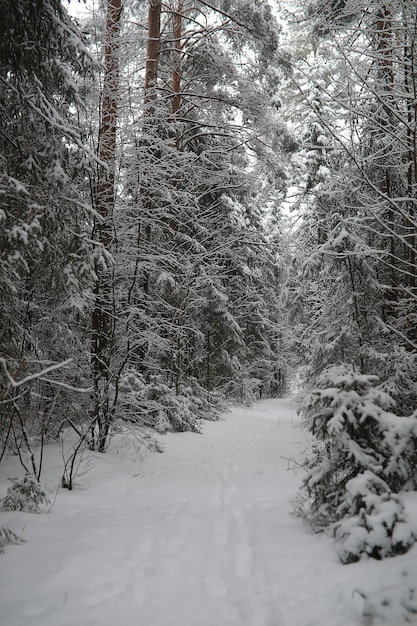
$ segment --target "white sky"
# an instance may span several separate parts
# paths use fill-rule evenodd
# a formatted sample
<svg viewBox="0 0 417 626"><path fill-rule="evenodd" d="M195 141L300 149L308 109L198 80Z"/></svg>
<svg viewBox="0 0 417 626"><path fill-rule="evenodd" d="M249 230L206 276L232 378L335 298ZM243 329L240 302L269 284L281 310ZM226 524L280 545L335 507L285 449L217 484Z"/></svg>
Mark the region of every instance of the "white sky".
<svg viewBox="0 0 417 626"><path fill-rule="evenodd" d="M69 14L74 17L81 18L89 13L92 5L92 0L66 0L66 2Z"/></svg>

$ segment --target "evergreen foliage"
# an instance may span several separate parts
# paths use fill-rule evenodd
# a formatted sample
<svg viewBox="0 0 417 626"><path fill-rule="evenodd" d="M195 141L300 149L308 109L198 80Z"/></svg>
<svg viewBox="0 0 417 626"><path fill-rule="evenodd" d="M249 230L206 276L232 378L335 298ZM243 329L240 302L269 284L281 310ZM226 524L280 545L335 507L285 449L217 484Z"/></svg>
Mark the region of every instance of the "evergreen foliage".
<svg viewBox="0 0 417 626"><path fill-rule="evenodd" d="M19 0L2 15L1 68L0 143L3 172L0 191L0 240L1 352L0 357L1 457L13 449L25 470L40 478L46 441L57 438L69 426L80 437L65 464L63 484L71 488L75 460L88 444L104 452L114 420L158 430L198 430L201 418L215 419L227 399L247 402L258 396L283 394L287 372L278 295L283 275L283 227L278 209L287 185L287 159L297 145L278 112L277 94L288 60L279 47L280 30L267 3L256 1L207 4L176 0L163 4L158 36L139 2L109 3L116 13L111 43L107 37L104 4L83 26L84 37L59 0ZM146 39L152 39L157 57L150 80ZM111 141L105 142L105 130L111 128ZM161 3L151 5L157 17Z"/></svg>
<svg viewBox="0 0 417 626"><path fill-rule="evenodd" d="M357 561L364 554L379 560L387 557L405 553L415 543L416 537L411 526L406 522L404 508L399 496L391 492L387 484L370 470L366 470L346 483L346 497L340 512L341 520L335 524L333 531L336 541L336 547L340 560L344 563L351 563Z"/></svg>
<svg viewBox="0 0 417 626"><path fill-rule="evenodd" d="M343 562L355 560L362 552L378 558L406 549L413 540L411 534L396 548L396 525L403 528L403 509L397 495L402 489L415 488L416 343L414 339L415 277L416 130L415 95L411 77L415 72L415 10L409 3L378 0L374 2L311 3L304 25L309 31L310 50L303 46L291 80L298 90L297 117L304 110L308 125L303 125L302 178L298 207L304 217L297 233L301 254L295 254L294 271L288 282L288 304L293 323L293 343L303 368L307 398L302 409L311 432L319 439L304 486L312 497L312 506L303 512L314 526L334 528Z"/></svg>
<svg viewBox="0 0 417 626"><path fill-rule="evenodd" d="M86 148L76 113L82 105L79 88L80 80L93 71L94 63L77 29L58 0L19 0L1 10L0 77L2 85L0 92L0 152L1 156L0 199L0 329L2 369L0 376L0 401L2 452L9 445L15 448L24 442L28 433L45 437L58 431L63 406L67 415L71 413L74 399L70 388L82 386L87 361L79 348L83 315L91 302L96 249L91 246L88 229L94 214L82 192L86 175L92 171L92 159ZM45 378L43 374L53 364L66 366L57 368L52 376ZM67 367L75 356L73 366Z"/></svg>
<svg viewBox="0 0 417 626"><path fill-rule="evenodd" d="M389 411L395 406L392 398L378 387L378 377L359 373L351 366L344 364L327 368L318 378L316 387L307 397L301 410L307 427L320 442L307 465L308 472L303 481L303 488L310 498L298 511L316 529L331 527L335 536L341 561L348 563L357 560L365 553L374 558L381 558L406 551L414 542L414 533L405 521L404 508L397 493L406 485L415 484L415 471L417 420L415 415L409 418L396 416Z"/></svg>
<svg viewBox="0 0 417 626"><path fill-rule="evenodd" d="M8 488L6 496L2 500L3 509L7 511L21 511L31 513L40 513L40 505L45 505L49 504L49 499L45 488L33 475L27 474L22 478L14 481L12 486Z"/></svg>
<svg viewBox="0 0 417 626"><path fill-rule="evenodd" d="M274 227L274 241L263 228L260 206L285 192L285 173L280 156L294 148L294 141L274 112L265 59L267 44L257 33L257 28L266 28L276 43L270 48L270 69L283 63L275 54L279 29L259 13L252 13L256 3L230 5L230 19L213 9L174 2L163 8L157 74L151 87L145 82L142 105L129 90L134 74L131 58L123 62L122 75L129 91L129 116L123 126L123 150L120 179L121 192L116 202L114 220L117 244L114 250L115 264L116 307L118 311L116 364L138 373L154 402L158 401L153 388L155 381L171 390L170 394L184 398L191 394L214 414L219 395L247 401L258 393L280 393L285 372L280 354L277 253L280 246L279 219ZM125 386L117 383L120 401L114 416L123 416L127 404L123 398ZM249 62L249 54L256 54L256 62ZM161 394L160 410L166 414Z"/></svg>
<svg viewBox="0 0 417 626"><path fill-rule="evenodd" d="M15 0L11 6L0 0L0 368L0 459L12 449L28 474L9 489L3 508L36 511L47 498L39 482L45 442L69 424L80 438L65 463L62 484L72 489L75 461L88 443L104 452L114 420L157 431L200 431L201 419L215 419L226 400L249 402L255 397L284 394L291 362L299 366L307 395L301 410L307 428L316 439L297 510L317 529L332 528L341 560L348 564L366 555L379 559L406 551L416 539L406 520L399 492L416 487L417 403L417 165L416 14L414 4L396 0L310 2L299 22L293 60L281 47L281 31L268 3L261 0L151 1L148 19L142 2L108 2L114 18L111 43L102 8L86 26L89 46L59 0ZM280 211L289 182L300 190L293 209L302 217L288 237ZM105 77L99 75L102 47L105 51Z"/></svg>
<svg viewBox="0 0 417 626"><path fill-rule="evenodd" d="M415 348L412 311L415 297L415 217L415 146L416 118L410 107L414 97L409 77L413 71L415 40L410 34L415 24L415 14L401 2L374 2L369 10L361 3L348 2L336 9L321 3L314 3L311 20L316 24L326 24L326 37L316 38L316 55L311 83L303 73L297 78L309 111L309 129L305 136L306 169L302 205L307 217L302 230L303 248L307 253L300 265L300 280L308 278L313 284L308 298L314 311L313 323L300 340L311 343L310 373L312 381L328 363L353 362L364 372L377 372L397 403L397 411L405 416L415 409L415 381L409 371L414 370ZM333 67L339 81L329 80L329 67ZM314 285L319 285L320 300L315 299Z"/></svg>

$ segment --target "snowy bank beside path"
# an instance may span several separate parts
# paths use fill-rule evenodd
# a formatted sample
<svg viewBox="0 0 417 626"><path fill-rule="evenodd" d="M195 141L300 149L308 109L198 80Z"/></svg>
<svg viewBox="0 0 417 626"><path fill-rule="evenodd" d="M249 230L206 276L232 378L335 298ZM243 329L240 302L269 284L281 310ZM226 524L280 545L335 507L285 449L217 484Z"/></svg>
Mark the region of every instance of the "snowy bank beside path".
<svg viewBox="0 0 417 626"><path fill-rule="evenodd" d="M290 514L290 501L299 485L303 470L289 470L288 458L301 460L306 443L289 400L264 400L249 408L235 408L220 421L204 423L203 435L189 433L160 436L165 454L147 454L145 459L123 445L115 446L105 455L89 458L90 470L77 479L74 492L60 490L49 515L0 513L0 523L27 541L24 545L8 546L0 559L0 621L3 626L253 626L355 626L361 623L363 599L353 590L371 585L376 589L381 575L412 563L417 553L414 547L406 556L381 562L367 561L347 566L339 564L331 541L323 535L315 535ZM44 481L51 486L59 474L57 458L45 468ZM5 463L0 488L4 496L8 478L18 473Z"/></svg>

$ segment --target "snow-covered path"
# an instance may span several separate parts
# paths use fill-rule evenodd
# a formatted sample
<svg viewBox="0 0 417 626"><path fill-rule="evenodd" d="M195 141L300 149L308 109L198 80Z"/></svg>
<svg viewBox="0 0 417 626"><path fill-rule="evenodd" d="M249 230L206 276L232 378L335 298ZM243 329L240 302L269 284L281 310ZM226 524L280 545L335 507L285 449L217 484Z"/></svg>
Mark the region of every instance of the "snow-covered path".
<svg viewBox="0 0 417 626"><path fill-rule="evenodd" d="M339 565L330 540L312 533L290 514L290 502L302 475L288 469L288 457L300 458L305 443L288 400L265 400L250 408L233 409L223 421L204 424L204 434L171 434L161 439L165 444L165 454L150 454L142 461L131 451L120 448L117 453L100 456L94 469L77 479L80 487L72 492L60 491L50 515L1 513L0 524L10 527L28 541L23 546L9 546L1 558L0 619L2 626L205 626L350 626L358 624L352 599L357 565L346 567Z"/></svg>

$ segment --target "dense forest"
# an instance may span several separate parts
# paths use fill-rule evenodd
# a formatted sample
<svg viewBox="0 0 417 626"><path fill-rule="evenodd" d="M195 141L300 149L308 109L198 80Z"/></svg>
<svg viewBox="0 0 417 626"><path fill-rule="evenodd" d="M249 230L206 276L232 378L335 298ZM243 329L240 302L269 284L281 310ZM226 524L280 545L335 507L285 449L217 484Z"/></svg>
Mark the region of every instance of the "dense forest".
<svg viewBox="0 0 417 626"><path fill-rule="evenodd" d="M40 482L47 443L70 431L77 439L63 459L62 486L72 489L78 456L85 448L105 453L112 432L122 424L150 443L154 432L198 430L202 419L215 419L226 403L247 403L263 397L296 396L306 428L316 439L294 509L315 529L332 528L342 562L351 563L365 553L376 558L405 552L417 538L407 521L400 493L416 487L417 433L417 12L413 0L317 0L277 3L264 0L105 0L90 6L82 20L70 16L65 0L17 0L0 11L0 161L0 460L12 453L18 455L25 475L2 505L17 506L12 494L29 488L34 498L42 496Z"/></svg>

